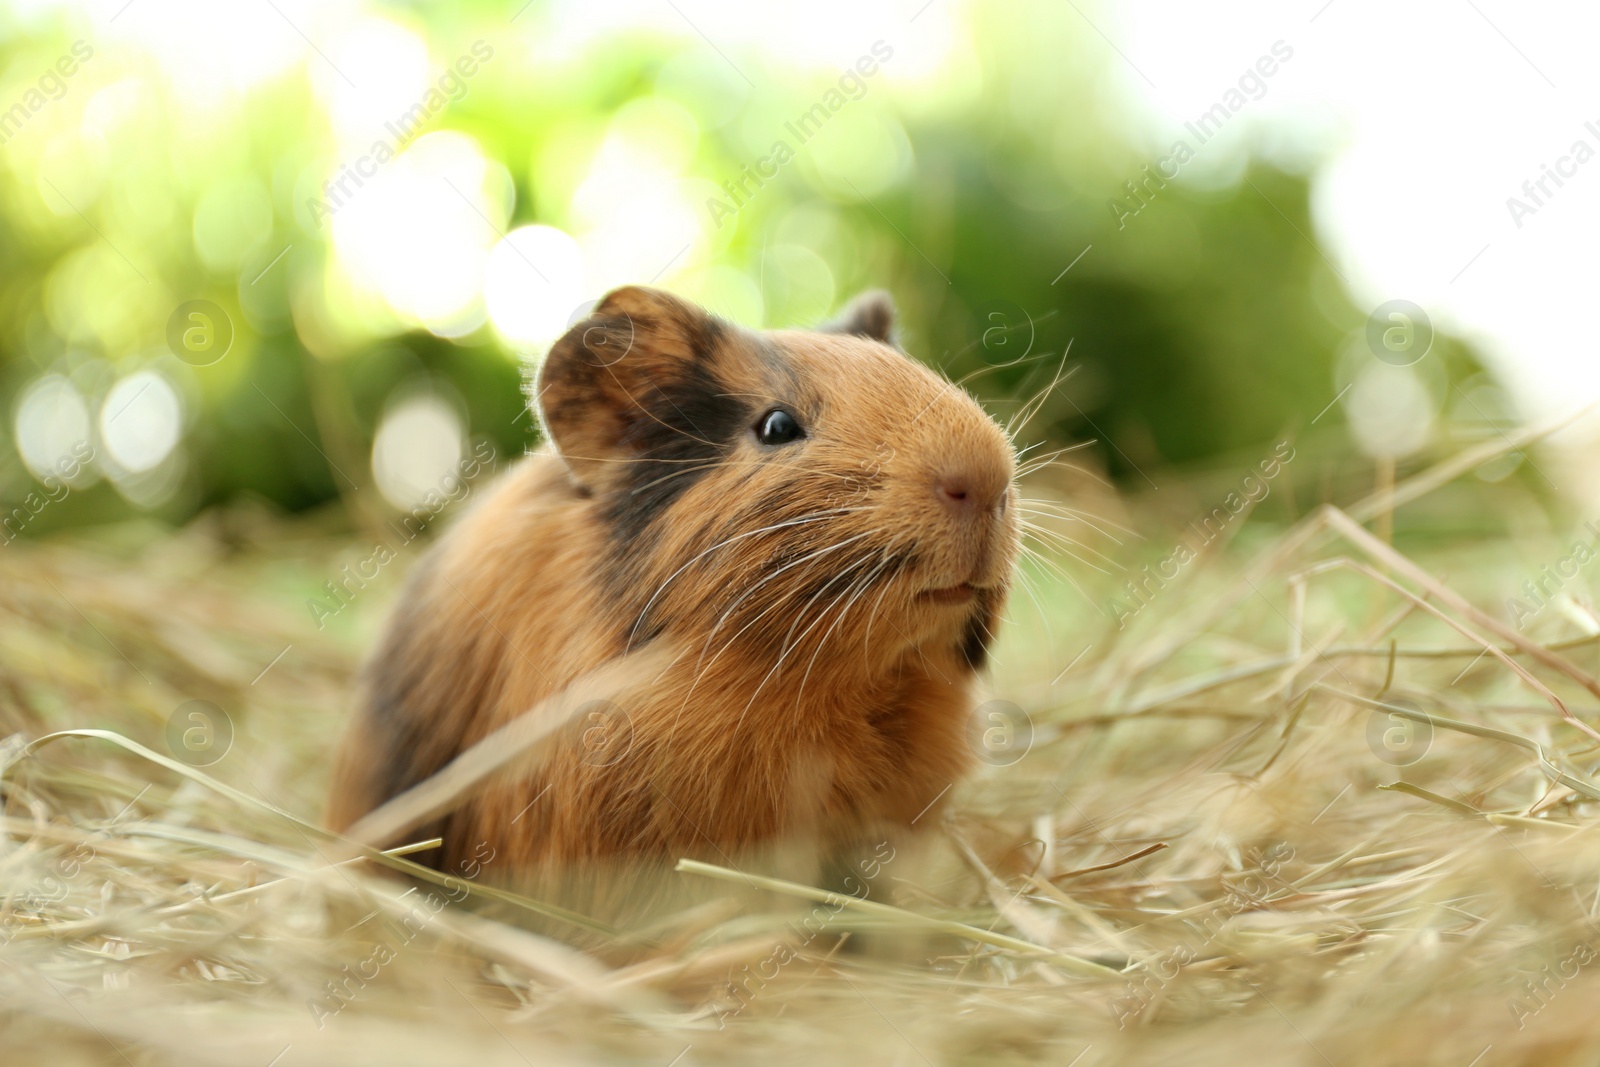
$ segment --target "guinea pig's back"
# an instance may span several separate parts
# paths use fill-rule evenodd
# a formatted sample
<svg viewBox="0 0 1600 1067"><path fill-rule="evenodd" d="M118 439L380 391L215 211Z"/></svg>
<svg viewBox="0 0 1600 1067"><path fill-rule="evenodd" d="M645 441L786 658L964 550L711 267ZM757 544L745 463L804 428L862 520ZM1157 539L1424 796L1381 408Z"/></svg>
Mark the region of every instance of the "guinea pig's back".
<svg viewBox="0 0 1600 1067"><path fill-rule="evenodd" d="M464 748L613 655L622 623L596 616L592 592L593 540L600 535L558 456L542 453L529 456L506 473L462 520L431 548L410 573L378 648L366 667L355 728L347 732L336 764L328 817L329 826L341 831L379 805L435 773Z"/></svg>

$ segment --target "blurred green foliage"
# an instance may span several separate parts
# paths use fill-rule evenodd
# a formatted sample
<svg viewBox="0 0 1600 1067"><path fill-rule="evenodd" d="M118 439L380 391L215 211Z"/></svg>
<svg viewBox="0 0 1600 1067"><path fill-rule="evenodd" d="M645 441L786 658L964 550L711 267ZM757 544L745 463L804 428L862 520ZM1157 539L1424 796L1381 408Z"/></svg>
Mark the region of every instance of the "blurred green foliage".
<svg viewBox="0 0 1600 1067"><path fill-rule="evenodd" d="M741 48L724 57L688 26L567 35L568 6L535 2L512 22L499 4L373 5L326 21L312 8L287 9L316 51L275 23L271 46L245 14L215 14L234 33L198 71L151 4L113 26L60 9L0 17L0 110L84 40L93 54L0 148L0 405L14 416L27 389L48 374L66 375L84 401L93 441L103 436L113 384L140 368L156 368L182 404L180 441L153 471L116 471L38 512L26 533L146 511L173 522L246 493L298 510L343 497L373 503L372 441L396 398L425 393L459 414L464 431L510 456L537 442L519 387L539 348L479 297L447 313L419 313L431 290L403 299L370 276L383 265L435 267L464 232L472 270L518 281L503 235L532 224L558 228L583 249L583 278L526 279L531 301L576 294L559 319L609 285L657 280L752 326L814 325L861 288L889 288L899 303L906 347L988 399L1003 417L1069 370L1028 425L1026 441L1094 438L1103 466L1137 486L1140 471L1237 452L1305 427L1340 391L1340 358L1367 320L1314 240L1306 177L1256 155L1230 179L1144 185L1149 201L1118 217L1160 138L1105 100L1105 47L1073 15L1042 7L953 9L954 45L929 70L911 39L865 39L845 50L875 67ZM439 85L449 90L397 157L346 193L331 220L313 207L397 117ZM233 345L217 363L193 367L167 349L169 318L180 303L212 300L233 323ZM443 175L471 212L428 216L440 200L380 210L424 139L459 159ZM0 452L0 499L9 507L35 486L8 431ZM1475 359L1457 342L1439 339L1445 385L1478 373ZM458 83L448 72L478 41L494 53ZM827 118L802 139L793 123L823 103Z"/></svg>

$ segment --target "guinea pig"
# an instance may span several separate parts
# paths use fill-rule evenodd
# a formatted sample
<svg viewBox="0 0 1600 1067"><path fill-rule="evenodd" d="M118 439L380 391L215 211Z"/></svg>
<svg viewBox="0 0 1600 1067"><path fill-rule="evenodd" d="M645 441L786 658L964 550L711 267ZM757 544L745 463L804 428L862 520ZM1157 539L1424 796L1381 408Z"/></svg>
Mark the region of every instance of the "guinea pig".
<svg viewBox="0 0 1600 1067"><path fill-rule="evenodd" d="M1015 451L1005 432L970 396L892 344L893 309L883 293L858 297L839 322L817 331L741 329L663 291L630 286L612 292L551 348L538 373L536 398L546 445L515 466L415 567L364 680L364 700L338 756L328 820L336 831L439 770L467 747L604 664L653 643L667 666L542 743L533 757L486 780L435 828L445 843L428 861L446 870L492 853L497 872L643 856L718 858L771 841L853 839L872 827L907 826L939 806L974 758L967 733L975 686L1002 613L1020 543Z"/></svg>

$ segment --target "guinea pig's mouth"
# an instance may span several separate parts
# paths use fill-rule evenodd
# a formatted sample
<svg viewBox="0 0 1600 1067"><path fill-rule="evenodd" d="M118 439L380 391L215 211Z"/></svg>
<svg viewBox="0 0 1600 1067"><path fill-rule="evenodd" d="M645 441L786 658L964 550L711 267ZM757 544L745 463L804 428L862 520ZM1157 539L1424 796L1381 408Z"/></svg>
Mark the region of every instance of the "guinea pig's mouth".
<svg viewBox="0 0 1600 1067"><path fill-rule="evenodd" d="M958 585L927 590L919 594L919 599L938 604L964 604L969 602L978 594L978 588L970 583L965 582Z"/></svg>

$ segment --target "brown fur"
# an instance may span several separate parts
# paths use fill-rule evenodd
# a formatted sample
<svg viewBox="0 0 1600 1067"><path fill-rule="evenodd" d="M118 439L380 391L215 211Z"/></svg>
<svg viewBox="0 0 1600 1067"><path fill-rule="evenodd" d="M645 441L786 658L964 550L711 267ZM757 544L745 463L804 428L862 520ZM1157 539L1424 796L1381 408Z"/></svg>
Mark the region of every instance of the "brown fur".
<svg viewBox="0 0 1600 1067"><path fill-rule="evenodd" d="M966 732L974 682L1003 604L1019 544L1014 453L1004 433L967 395L887 344L891 313L885 297L863 297L830 332L747 332L654 289L623 288L554 346L539 376L539 405L552 447L521 462L416 570L369 671L366 702L339 756L329 820L338 829L441 768L465 747L624 651L657 641L673 655L666 671L546 744L535 761L492 779L436 829L446 838L439 865L451 869L489 844L502 871L632 856L727 855L727 851L795 839L845 840L876 825L911 823L966 771L971 755ZM755 427L776 406L793 413L807 436L786 445L760 444ZM949 603L925 594L970 583L971 599Z"/></svg>

